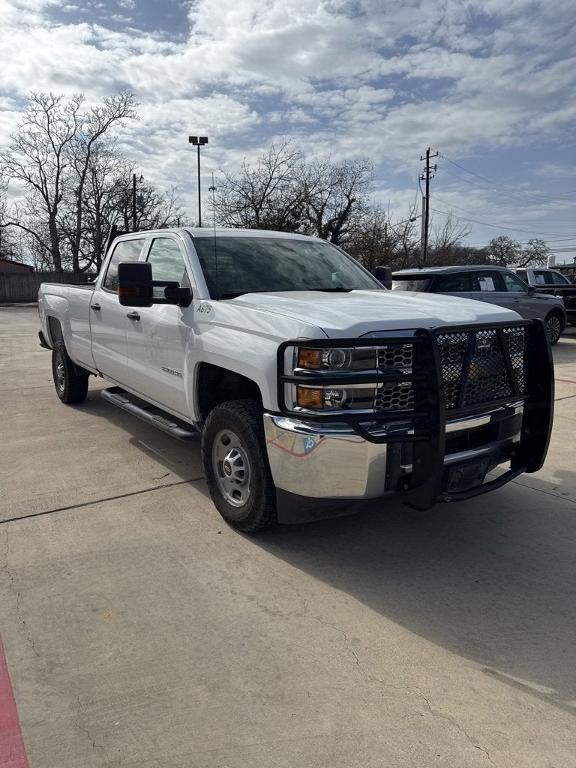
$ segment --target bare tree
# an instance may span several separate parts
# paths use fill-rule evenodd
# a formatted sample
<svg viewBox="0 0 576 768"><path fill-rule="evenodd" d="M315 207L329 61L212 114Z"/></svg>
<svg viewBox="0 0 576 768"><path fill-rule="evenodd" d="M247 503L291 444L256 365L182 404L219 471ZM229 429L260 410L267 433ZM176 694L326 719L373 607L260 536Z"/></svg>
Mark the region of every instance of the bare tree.
<svg viewBox="0 0 576 768"><path fill-rule="evenodd" d="M520 243L507 236L502 235L490 240L487 246L491 262L498 265L505 266L509 264L515 264L520 259L522 248Z"/></svg>
<svg viewBox="0 0 576 768"><path fill-rule="evenodd" d="M72 158L74 197L74 230L70 241L73 271L76 276L80 271L80 261L81 245L83 234L84 190L89 172L93 166L91 161L98 143L113 126L121 124L126 120L135 118L135 98L128 92L124 92L103 100L103 105L93 107L81 116L79 127L72 146Z"/></svg>
<svg viewBox="0 0 576 768"><path fill-rule="evenodd" d="M301 187L306 207L307 221L307 229L317 236L337 244L343 244L350 235L356 218L361 217L368 209L368 198L373 178L373 167L369 160L345 161L337 166L329 160L315 161L305 167Z"/></svg>
<svg viewBox="0 0 576 768"><path fill-rule="evenodd" d="M6 199L6 185L0 182L0 257L18 261L14 237L7 223L9 221L8 210Z"/></svg>
<svg viewBox="0 0 576 768"><path fill-rule="evenodd" d="M373 173L371 164L364 160L346 162L336 165L329 160L319 160L308 164L292 142L286 141L278 145L273 145L260 157L255 165L244 162L238 174L225 174L219 185L215 201L216 218L226 226L308 232L338 244L344 242L351 232L354 220L367 209L367 200Z"/></svg>
<svg viewBox="0 0 576 768"><path fill-rule="evenodd" d="M521 255L516 265L522 267L535 266L545 266L551 253L550 249L544 240L533 238L528 241L526 245L522 248Z"/></svg>
<svg viewBox="0 0 576 768"><path fill-rule="evenodd" d="M273 145L252 165L245 161L237 175L225 173L223 180L219 183L215 201L215 210L218 220L226 226L262 229L291 230L299 228L303 205L298 179L299 175L298 169L303 161L301 152L289 141L285 141L278 145Z"/></svg>
<svg viewBox="0 0 576 768"><path fill-rule="evenodd" d="M443 220L443 224L433 226L433 231L431 255L435 263L440 263L440 260L449 259L453 252L456 246L460 246L462 242L471 232L471 228L468 224L459 223L451 212Z"/></svg>
<svg viewBox="0 0 576 768"><path fill-rule="evenodd" d="M65 238L71 258L71 265L75 274L79 274L83 220L83 195L92 155L97 144L114 125L135 117L133 95L122 93L105 100L102 105L86 109L84 95L78 94L68 100L54 94L32 93L25 114L7 150L0 152L0 169L4 177L22 184L28 192L25 202L15 209L15 215L4 225L20 228L36 241L37 246L46 250L53 268L62 272L63 262L62 219L67 219Z"/></svg>
<svg viewBox="0 0 576 768"><path fill-rule="evenodd" d="M59 210L64 196L64 174L70 162L69 147L76 135L80 124L80 112L84 98L78 94L66 103L62 97L53 94L31 93L29 105L8 149L0 153L0 168L6 178L22 183L29 190L28 203L41 213L47 225L47 231L41 235L36 228L24 222L24 217L15 217L7 223L22 229L35 239L40 246L48 251L53 265L57 272L62 270L62 263L58 225Z"/></svg>

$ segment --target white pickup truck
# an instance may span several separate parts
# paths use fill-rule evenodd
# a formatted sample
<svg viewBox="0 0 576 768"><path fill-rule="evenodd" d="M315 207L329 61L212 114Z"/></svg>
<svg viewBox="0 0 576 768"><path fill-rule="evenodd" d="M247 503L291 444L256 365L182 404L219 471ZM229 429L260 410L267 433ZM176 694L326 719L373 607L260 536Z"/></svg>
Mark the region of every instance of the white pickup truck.
<svg viewBox="0 0 576 768"><path fill-rule="evenodd" d="M278 522L295 522L353 511L362 502L398 495L415 508L428 509L438 501L461 500L499 487L521 473L538 471L545 459L552 422L553 372L550 349L542 322L521 320L511 309L444 295L392 292L342 250L317 238L268 231L182 228L124 234L113 241L95 285L42 284L39 294L40 343L51 349L55 390L64 404L84 401L90 375L102 376L114 385L101 393L112 402L180 438L201 435L203 467L212 499L225 520L241 531L254 531Z"/></svg>

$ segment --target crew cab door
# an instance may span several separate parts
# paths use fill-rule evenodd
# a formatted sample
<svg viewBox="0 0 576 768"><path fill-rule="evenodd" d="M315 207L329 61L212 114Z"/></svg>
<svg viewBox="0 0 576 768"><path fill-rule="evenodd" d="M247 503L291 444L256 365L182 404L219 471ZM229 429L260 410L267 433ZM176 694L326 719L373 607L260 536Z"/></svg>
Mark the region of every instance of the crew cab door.
<svg viewBox="0 0 576 768"><path fill-rule="evenodd" d="M186 353L193 336L192 328L193 308L164 304L155 304L151 307L123 308L126 319L126 371L124 382L127 387L168 410L187 418L191 417L186 394L192 390L192 383L187 381L185 361ZM179 286L194 288L188 272L184 247L179 236L168 234L151 238L145 260L151 262L153 280L178 282ZM155 288L158 298L163 296L164 288Z"/></svg>
<svg viewBox="0 0 576 768"><path fill-rule="evenodd" d="M114 246L104 274L99 280L93 293L89 310L92 353L96 367L107 378L121 385L126 377L126 317L127 308L120 305L117 292L118 288L118 263L123 262L138 261L146 238L140 237L119 240Z"/></svg>

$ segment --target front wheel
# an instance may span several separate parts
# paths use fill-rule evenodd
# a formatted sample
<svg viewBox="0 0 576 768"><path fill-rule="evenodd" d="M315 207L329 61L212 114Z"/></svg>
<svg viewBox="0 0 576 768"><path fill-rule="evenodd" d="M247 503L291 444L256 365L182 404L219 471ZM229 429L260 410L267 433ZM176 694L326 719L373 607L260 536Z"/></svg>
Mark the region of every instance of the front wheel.
<svg viewBox="0 0 576 768"><path fill-rule="evenodd" d="M261 406L254 400L234 400L225 402L215 407L208 416L202 433L202 458L205 475L212 500L225 521L238 530L251 533L276 524L275 488L271 475L265 448Z"/></svg>
<svg viewBox="0 0 576 768"><path fill-rule="evenodd" d="M546 318L545 323L547 336L551 345L553 345L557 343L564 329L564 324L561 315L557 312L551 312Z"/></svg>
<svg viewBox="0 0 576 768"><path fill-rule="evenodd" d="M57 342L52 351L52 366L53 378L56 392L60 400L66 404L73 404L83 402L87 395L89 374L79 372L73 362L69 357L63 342Z"/></svg>

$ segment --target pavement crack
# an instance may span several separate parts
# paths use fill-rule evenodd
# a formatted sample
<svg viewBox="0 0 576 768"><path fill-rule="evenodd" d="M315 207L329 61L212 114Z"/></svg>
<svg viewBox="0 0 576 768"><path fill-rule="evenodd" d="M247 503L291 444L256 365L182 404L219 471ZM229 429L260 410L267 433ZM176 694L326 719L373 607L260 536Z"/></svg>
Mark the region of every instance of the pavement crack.
<svg viewBox="0 0 576 768"><path fill-rule="evenodd" d="M351 641L346 631L340 627L313 614L309 613L307 603L305 600L304 607L304 616L332 629L340 634L344 640L344 643L347 650L352 656L356 665L361 668L361 664L357 653L351 645Z"/></svg>
<svg viewBox="0 0 576 768"><path fill-rule="evenodd" d="M4 562L2 568L8 578L8 589L15 597L16 614L19 626L28 644L36 657L41 659L41 655L37 650L34 638L31 632L28 624L24 616L22 608L22 592L16 587L14 574L9 564L10 558L10 549L8 528L5 531L5 539Z"/></svg>
<svg viewBox="0 0 576 768"><path fill-rule="evenodd" d="M445 720L451 724L454 727L465 737L472 747L484 754L491 765L497 768L496 764L493 760L488 750L477 743L474 739L460 723L452 716L442 712L433 707L428 697L420 691L416 691L417 695L425 702L428 710L431 715Z"/></svg>
<svg viewBox="0 0 576 768"><path fill-rule="evenodd" d="M5 519L0 521L0 525L39 517L61 512L85 508L99 504L149 493L164 489L201 481L205 478L202 474L201 476L173 482L169 483L160 484L139 490L96 499L88 501L47 510L17 516Z"/></svg>
<svg viewBox="0 0 576 768"><path fill-rule="evenodd" d="M83 717L82 712L83 707L79 696L76 697L77 707L77 713L74 721L77 727L87 738L91 742L92 750L101 749L103 745L98 745L95 740L91 733L89 728L84 724L82 722Z"/></svg>

